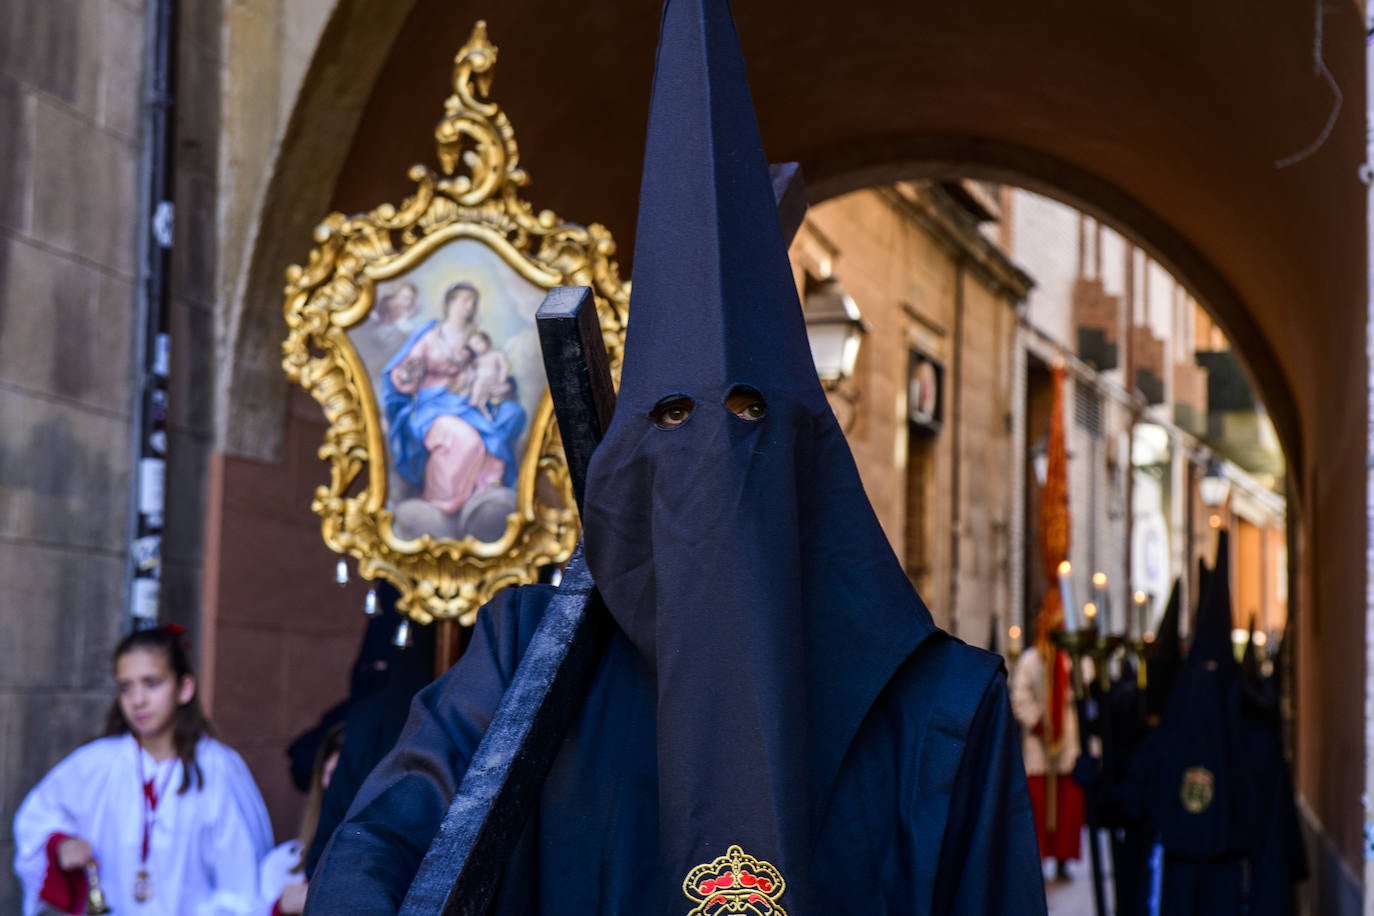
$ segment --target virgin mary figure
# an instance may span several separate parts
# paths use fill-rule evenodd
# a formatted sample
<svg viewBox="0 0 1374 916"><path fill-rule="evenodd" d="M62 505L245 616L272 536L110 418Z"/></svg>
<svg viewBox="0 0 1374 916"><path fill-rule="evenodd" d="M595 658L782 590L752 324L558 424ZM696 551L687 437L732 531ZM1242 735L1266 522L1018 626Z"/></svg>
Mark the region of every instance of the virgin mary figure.
<svg viewBox="0 0 1374 916"><path fill-rule="evenodd" d="M404 479L419 489L422 498L446 514L454 514L474 495L494 486L513 486L519 469L513 446L525 427L526 412L513 395L488 408L472 403L469 395L473 358L468 340L479 331L476 321L479 293L471 283L459 282L448 287L443 297L443 319L428 321L416 330L385 366L382 373L383 405L395 469Z"/></svg>

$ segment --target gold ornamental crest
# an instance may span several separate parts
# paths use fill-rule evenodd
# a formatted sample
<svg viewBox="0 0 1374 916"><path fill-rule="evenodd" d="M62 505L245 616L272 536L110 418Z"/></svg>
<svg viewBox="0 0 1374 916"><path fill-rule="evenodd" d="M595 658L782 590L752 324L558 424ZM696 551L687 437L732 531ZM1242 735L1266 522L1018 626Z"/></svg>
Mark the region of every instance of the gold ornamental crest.
<svg viewBox="0 0 1374 916"><path fill-rule="evenodd" d="M318 226L308 264L287 270L283 364L286 374L320 402L329 425L319 455L329 466L329 481L316 489L311 508L321 517L324 541L335 551L355 557L362 577L384 577L400 589L399 609L421 623L447 618L470 624L477 609L501 588L535 581L541 568L566 562L579 536L576 507L540 356L534 315L547 290L563 284L592 287L614 375L619 376L630 285L619 278L615 243L604 226L568 223L549 210L536 211L520 194L531 181L521 165L512 125L489 96L497 52L480 21L456 57L452 92L435 132L439 170L418 164L408 171L415 191L399 205L383 204L361 215L331 214Z"/></svg>
<svg viewBox="0 0 1374 916"><path fill-rule="evenodd" d="M1198 766L1186 769L1183 774L1180 790L1180 800L1185 810L1191 814L1201 814L1211 805L1214 795L1214 785L1215 779L1213 773L1204 767Z"/></svg>
<svg viewBox="0 0 1374 916"><path fill-rule="evenodd" d="M786 911L778 902L785 889L785 882L780 872L770 863L746 854L739 845L731 845L724 855L692 869L684 879L683 892L694 905L688 916L723 916L727 914L746 914L750 916L786 916Z"/></svg>

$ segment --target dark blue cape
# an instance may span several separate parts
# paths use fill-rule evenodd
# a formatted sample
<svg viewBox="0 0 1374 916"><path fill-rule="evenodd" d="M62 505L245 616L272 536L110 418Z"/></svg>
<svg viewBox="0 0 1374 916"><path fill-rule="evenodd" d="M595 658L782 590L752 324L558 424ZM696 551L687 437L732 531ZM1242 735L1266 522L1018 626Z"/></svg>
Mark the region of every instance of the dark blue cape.
<svg viewBox="0 0 1374 916"><path fill-rule="evenodd" d="M823 813L814 856L813 900L780 900L791 916L853 912L869 914L1044 914L1045 906L1031 811L1003 673L996 657L939 633L922 644L881 693L843 756L831 801ZM661 873L653 680L631 643L616 631L583 712L564 745L542 790L540 806L504 875L494 914L686 914L692 903L680 892L665 899L661 889L676 876ZM503 593L481 612L469 649L456 667L417 696L399 746L374 771L327 849L311 888L311 913L395 914L553 590L534 586Z"/></svg>

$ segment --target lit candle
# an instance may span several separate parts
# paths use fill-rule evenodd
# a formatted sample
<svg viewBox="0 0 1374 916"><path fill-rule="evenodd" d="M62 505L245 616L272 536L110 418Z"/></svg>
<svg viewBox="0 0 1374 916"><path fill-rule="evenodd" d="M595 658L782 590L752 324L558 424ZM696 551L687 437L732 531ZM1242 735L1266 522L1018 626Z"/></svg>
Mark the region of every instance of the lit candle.
<svg viewBox="0 0 1374 916"><path fill-rule="evenodd" d="M1095 628L1098 611L1097 605L1092 602L1087 602L1083 608L1083 614L1085 618L1085 627L1090 629Z"/></svg>
<svg viewBox="0 0 1374 916"><path fill-rule="evenodd" d="M1082 627L1078 617L1078 610L1073 600L1072 577L1072 568L1070 563L1066 560L1060 563L1057 570L1064 617L1064 627L1070 632L1075 632Z"/></svg>
<svg viewBox="0 0 1374 916"><path fill-rule="evenodd" d="M1133 619L1130 623L1129 631L1127 635L1133 638L1144 629L1146 618L1148 597L1144 591L1136 591L1133 596L1134 602L1134 610Z"/></svg>
<svg viewBox="0 0 1374 916"><path fill-rule="evenodd" d="M1021 637L1022 639L1022 631L1020 626L1014 625L1008 629L1009 647L1011 653L1016 654L1020 652L1022 648Z"/></svg>
<svg viewBox="0 0 1374 916"><path fill-rule="evenodd" d="M1113 624L1110 601L1108 591L1108 579L1104 572L1099 571L1093 574L1092 581L1094 588L1094 600L1100 610L1102 617L1101 629L1106 633L1112 632Z"/></svg>

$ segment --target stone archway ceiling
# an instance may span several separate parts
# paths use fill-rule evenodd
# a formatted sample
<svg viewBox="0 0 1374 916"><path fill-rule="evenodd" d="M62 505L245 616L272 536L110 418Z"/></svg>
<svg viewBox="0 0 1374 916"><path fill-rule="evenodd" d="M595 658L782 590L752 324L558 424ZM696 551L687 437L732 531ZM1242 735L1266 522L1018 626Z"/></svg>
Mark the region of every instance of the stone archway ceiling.
<svg viewBox="0 0 1374 916"><path fill-rule="evenodd" d="M1363 204L1357 170L1362 158L1363 19L1355 3L1327 4L1325 59L1345 92L1345 109L1327 143L1310 160L1281 171L1274 162L1306 146L1322 128L1333 98L1311 66L1313 14L1310 4L1185 3L1133 4L915 3L899 0L843 4L796 0L752 0L734 5L769 156L803 161L814 199L866 184L946 171L997 177L1050 193L1106 217L1147 246L1207 303L1252 368L1296 472L1315 417L1299 422L1297 401L1320 402L1321 370L1336 348L1357 357L1344 330L1363 305ZM528 0L507 0L496 7L445 0L419 0L380 76L335 194L335 206L356 211L402 193L407 165L432 158L430 129L446 89L453 51L476 18L485 17L503 58L494 93L516 125L525 164L535 179L530 198L573 219L605 221L622 243L621 261L629 265L658 3L586 4L575 12Z"/></svg>

